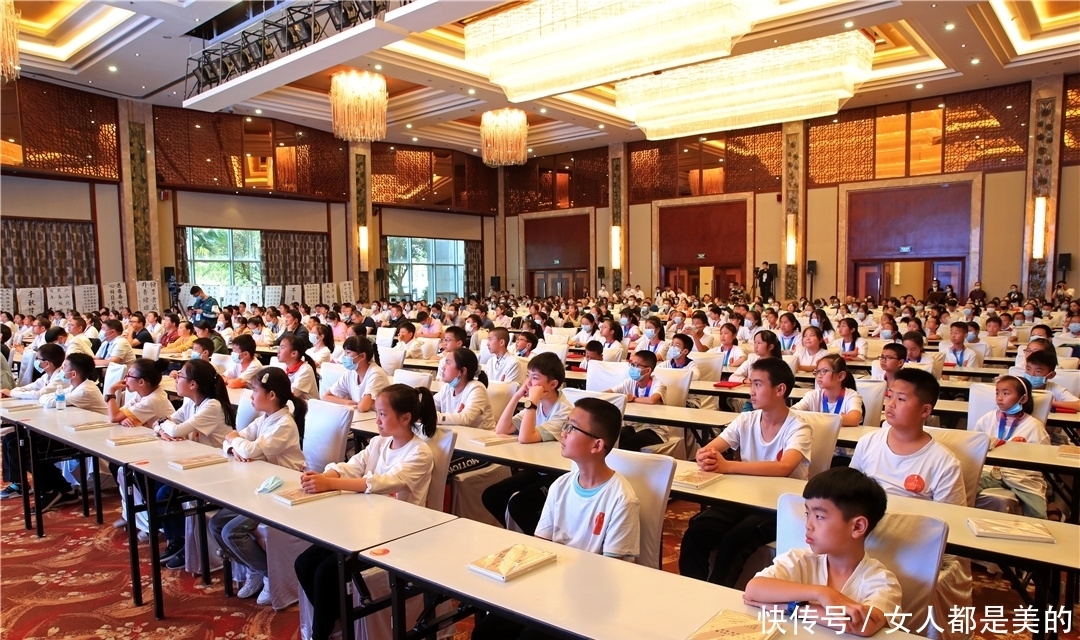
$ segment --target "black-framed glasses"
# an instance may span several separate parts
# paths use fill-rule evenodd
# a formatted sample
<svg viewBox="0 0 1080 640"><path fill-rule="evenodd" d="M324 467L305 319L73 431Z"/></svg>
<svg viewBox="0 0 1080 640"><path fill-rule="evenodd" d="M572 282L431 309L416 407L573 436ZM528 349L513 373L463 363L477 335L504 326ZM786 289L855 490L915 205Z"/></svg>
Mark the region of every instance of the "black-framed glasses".
<svg viewBox="0 0 1080 640"><path fill-rule="evenodd" d="M124 377L128 379L142 380L143 378L142 376L132 375L129 374Z"/></svg>
<svg viewBox="0 0 1080 640"><path fill-rule="evenodd" d="M880 362L881 361L897 360L901 359L895 356L894 356L882 354L879 357Z"/></svg>
<svg viewBox="0 0 1080 640"><path fill-rule="evenodd" d="M562 428L562 434L567 435L572 431L577 431L581 433L594 439L600 439L600 437L567 422Z"/></svg>
<svg viewBox="0 0 1080 640"><path fill-rule="evenodd" d="M831 373L835 371L831 369L817 369L811 372L816 376L822 376Z"/></svg>
<svg viewBox="0 0 1080 640"><path fill-rule="evenodd" d="M177 380L182 380L189 381L192 379L191 378L183 376L178 375L177 378Z"/></svg>

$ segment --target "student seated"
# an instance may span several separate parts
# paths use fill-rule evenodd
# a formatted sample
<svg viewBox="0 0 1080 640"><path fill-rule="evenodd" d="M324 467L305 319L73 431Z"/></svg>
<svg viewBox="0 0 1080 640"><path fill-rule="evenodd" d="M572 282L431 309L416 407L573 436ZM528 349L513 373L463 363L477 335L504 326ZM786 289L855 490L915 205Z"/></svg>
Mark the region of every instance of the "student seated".
<svg viewBox="0 0 1080 640"><path fill-rule="evenodd" d="M224 377L229 388L251 388L252 382L256 373L262 366L256 357L256 344L254 338L250 335L239 335L234 337L230 345L231 352L231 362L225 369Z"/></svg>
<svg viewBox="0 0 1080 640"><path fill-rule="evenodd" d="M523 331L517 334L515 342L515 356L523 358L529 358L539 343L538 337L533 333Z"/></svg>
<svg viewBox="0 0 1080 640"><path fill-rule="evenodd" d="M933 358L925 353L923 348L925 343L923 335L917 332L909 332L903 335L902 344L906 351L904 363L925 364L932 363Z"/></svg>
<svg viewBox="0 0 1080 640"><path fill-rule="evenodd" d="M1080 314L1072 313L1066 320L1063 325L1063 331L1053 337L1053 343L1055 347L1066 347L1071 348L1071 357L1080 357Z"/></svg>
<svg viewBox="0 0 1080 640"><path fill-rule="evenodd" d="M814 373L818 387L807 393L792 409L802 411L832 413L841 416L841 426L859 426L864 415L862 398L856 389L855 381L848 370L844 359L839 354L829 354L820 360Z"/></svg>
<svg viewBox="0 0 1080 640"><path fill-rule="evenodd" d="M541 353L528 362L528 379L514 394L496 423L495 431L499 434L517 434L521 444L557 441L573 407L561 391L565 378L565 370L561 361L555 353ZM485 507L503 526L507 524L507 511L521 531L531 534L535 529L544 500L544 493L559 474L525 469L485 489L482 498ZM522 409L518 411L518 403L522 403Z"/></svg>
<svg viewBox="0 0 1080 640"><path fill-rule="evenodd" d="M754 363L763 358L773 357L778 359L782 357L780 344L775 333L766 331L756 333L753 340L754 353L748 356L745 362L736 369L728 379L734 382L739 382L750 385L750 372Z"/></svg>
<svg viewBox="0 0 1080 640"><path fill-rule="evenodd" d="M795 349L794 353L797 357L797 370L808 372L816 370L818 362L827 355L826 341L822 332L818 327L810 326L803 330L801 345Z"/></svg>
<svg viewBox="0 0 1080 640"><path fill-rule="evenodd" d="M488 377L489 381L508 382L514 382L524 386L526 378L526 369L518 359L507 351L510 340L510 332L501 326L490 331L487 339L488 349L492 356L484 366L484 370Z"/></svg>
<svg viewBox="0 0 1080 640"><path fill-rule="evenodd" d="M1036 350L1027 355L1024 370L1024 378L1030 383L1033 390L1044 390L1052 395L1051 410L1062 409L1080 411L1080 398L1070 392L1067 388L1052 381L1056 375L1057 359L1056 353L1051 350ZM1059 426L1048 429L1053 445L1068 444L1068 438Z"/></svg>
<svg viewBox="0 0 1080 640"><path fill-rule="evenodd" d="M635 561L640 551L640 503L629 482L606 464L606 456L613 448L620 431L621 416L617 408L610 403L596 398L582 398L577 402L562 429L562 456L573 461L577 467L576 471L560 476L550 487L534 535L570 547L631 562ZM478 620L472 635L473 640L521 638L525 628L520 624L489 614Z"/></svg>
<svg viewBox="0 0 1080 640"><path fill-rule="evenodd" d="M294 394L305 400L318 397L319 378L314 361L306 353L310 348L310 344L307 339L296 334L285 334L278 340L278 366L285 371L292 383Z"/></svg>
<svg viewBox="0 0 1080 640"><path fill-rule="evenodd" d="M789 366L780 359L767 357L758 360L751 367L750 399L754 410L740 414L718 437L697 452L696 458L699 469L709 472L766 476L784 476L807 479L811 448L811 429L788 408L786 401L794 385L794 377ZM734 587L746 561L759 546L774 541L776 536L776 514L741 505L731 505L723 507L711 507L692 517L683 539L679 564L680 574L729 587ZM730 461L722 455L729 450L739 450L741 461ZM716 556L710 571L710 555L717 549L722 550ZM760 332L757 337L764 334L776 336L770 332Z"/></svg>
<svg viewBox="0 0 1080 640"><path fill-rule="evenodd" d="M827 470L810 479L802 492L806 503L805 536L810 549L792 549L776 557L771 566L759 572L747 583L743 599L747 605L758 607L781 604L796 605L801 613L807 611L808 619L818 619L838 632L844 631L864 637L873 635L884 627L887 614L893 614L901 604L902 596L900 584L895 575L879 561L866 554L866 539L885 515L888 496L876 482L855 469L839 467ZM843 607L843 618L828 613L837 607ZM836 621L832 624L826 623L827 617Z"/></svg>
<svg viewBox="0 0 1080 640"><path fill-rule="evenodd" d="M104 323L103 341L95 357L95 366L104 367L111 363L129 364L134 361L135 355L130 343L123 337L123 324L118 320L109 320Z"/></svg>
<svg viewBox="0 0 1080 640"><path fill-rule="evenodd" d="M188 321L180 321L177 326L177 337L162 348L161 355L173 355L182 354L193 347L191 346L197 338L193 324Z"/></svg>
<svg viewBox="0 0 1080 640"><path fill-rule="evenodd" d="M961 367L981 367L981 358L977 352L967 346L969 328L967 322L955 322L950 325L948 346L943 343L941 349L945 354L945 363Z"/></svg>
<svg viewBox="0 0 1080 640"><path fill-rule="evenodd" d="M630 347L636 350L647 350L653 353L658 361L662 361L666 358L669 345L666 341L663 322L658 317L650 316L644 322L644 327L642 331L642 337Z"/></svg>
<svg viewBox="0 0 1080 640"><path fill-rule="evenodd" d="M467 336L463 328L455 326L449 326L445 328L442 338L440 340L440 351L436 357L438 361L435 377L435 379L441 379L443 370L445 366L447 357L457 349L462 348L466 346Z"/></svg>
<svg viewBox="0 0 1080 640"><path fill-rule="evenodd" d="M417 359L422 358L422 346L420 342L416 337L415 325L408 321L404 321L398 326L397 337L398 341L395 346L396 349L403 351L405 355L405 359Z"/></svg>
<svg viewBox="0 0 1080 640"><path fill-rule="evenodd" d="M162 374L157 368L154 361L139 357L129 368L124 378L113 385L103 397L108 407L109 421L131 427L150 425L173 414L174 410L166 392L160 385ZM117 402L117 393L124 392L123 404Z"/></svg>
<svg viewBox="0 0 1080 640"><path fill-rule="evenodd" d="M1032 416L1033 406L1030 384L1027 380L1013 376L1003 376L997 379L995 397L997 408L978 419L970 429L989 434L992 448L1004 445L1008 442L1050 444L1050 438L1042 422ZM1041 472L996 467L998 466L983 466L979 482L980 491L990 488L1002 488L1011 491L1019 500L1024 516L1047 519L1046 482Z"/></svg>
<svg viewBox="0 0 1080 640"><path fill-rule="evenodd" d="M580 331L571 338L568 343L570 347L581 347L585 346L590 342L596 340L598 326L595 318L591 313L587 313L582 316L580 326Z"/></svg>
<svg viewBox="0 0 1080 640"><path fill-rule="evenodd" d="M10 397L28 399L36 399L43 395L52 393L58 388L69 384L62 368L65 358L63 348L55 344L43 344L36 353L33 367L42 374L34 381L28 385L11 389L0 389L0 397ZM13 430L2 437L3 474L6 485L0 493L0 500L21 495L22 488L16 483L19 476L19 447L17 433ZM65 492L69 487L64 483L56 485ZM29 356L23 362L23 366L28 366ZM26 351L23 356L34 352ZM29 462L28 457L24 464Z"/></svg>
<svg viewBox="0 0 1080 640"><path fill-rule="evenodd" d="M735 369L742 365L747 360L747 356L736 342L737 330L733 324L729 323L724 323L717 329L713 329L714 332L712 336L714 343L718 340L720 344L709 351L713 353L723 354L723 368L728 368Z"/></svg>
<svg viewBox="0 0 1080 640"><path fill-rule="evenodd" d="M655 379L652 374L656 367L657 362L655 354L646 350L640 350L631 355L629 361L629 377L621 384L605 392L625 395L627 403L664 404L665 385L660 381ZM663 443L667 439L669 428L652 424L628 423L622 428L619 440L619 449L639 451L644 447Z"/></svg>
<svg viewBox="0 0 1080 640"><path fill-rule="evenodd" d="M779 333L777 334L781 344L782 354L787 355L795 353L800 341L801 326L794 314L790 312L786 312L779 318L778 325Z"/></svg>
<svg viewBox="0 0 1080 640"><path fill-rule="evenodd" d="M480 368L476 354L468 349L460 347L444 355L444 365L440 380L445 383L434 397L439 424L457 425L492 430L495 426L495 419L487 390L488 378Z"/></svg>
<svg viewBox="0 0 1080 640"><path fill-rule="evenodd" d="M839 321L837 330L838 336L829 343L830 347L839 349L840 355L846 360L865 361L867 352L867 344L865 339L861 337L858 324L854 318L846 317Z"/></svg>
<svg viewBox="0 0 1080 640"><path fill-rule="evenodd" d="M436 410L430 391L425 388L418 389L402 384L393 384L382 390L375 400L376 424L380 435L371 439L367 447L344 463L329 463L322 473L308 469L301 477L302 487L308 494L336 490L385 495L416 505L425 506L430 486L434 459L427 442L420 438L419 433L429 439L436 434ZM313 606L311 640L327 640L341 616L337 552L317 545L313 545L297 557L294 568L304 595Z"/></svg>
<svg viewBox="0 0 1080 640"><path fill-rule="evenodd" d="M311 358L317 370L325 362L330 361L335 345L332 327L326 324L320 324L316 322L308 333L308 336L312 346L307 350L306 355Z"/></svg>
<svg viewBox="0 0 1080 640"><path fill-rule="evenodd" d="M377 361L377 352L374 344L365 337L352 336L345 339L343 346L342 364L346 371L322 396L322 400L330 403L348 405L360 412L370 411L378 394L390 384L388 377Z"/></svg>
<svg viewBox="0 0 1080 640"><path fill-rule="evenodd" d="M585 350L580 367L572 367L571 370L580 371L587 371L588 366L591 361L603 361L603 344L598 340L590 340L585 346Z"/></svg>
<svg viewBox="0 0 1080 640"><path fill-rule="evenodd" d="M901 344L891 343L883 346L882 352L878 359L878 366L873 369L871 375L871 379L878 380L885 380L890 387L895 378L895 373L902 368L907 358L907 349Z"/></svg>

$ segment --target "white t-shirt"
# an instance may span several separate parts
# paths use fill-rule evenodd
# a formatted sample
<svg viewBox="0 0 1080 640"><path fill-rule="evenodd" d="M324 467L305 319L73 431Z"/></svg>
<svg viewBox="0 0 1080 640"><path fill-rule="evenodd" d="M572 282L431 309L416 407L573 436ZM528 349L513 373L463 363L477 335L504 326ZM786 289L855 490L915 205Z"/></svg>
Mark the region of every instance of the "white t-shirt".
<svg viewBox="0 0 1080 640"><path fill-rule="evenodd" d="M836 403L827 401L824 391L817 388L806 393L802 399L791 408L794 410L827 413L842 415L852 411L864 412L862 397L858 392L850 389L845 389L841 399Z"/></svg>
<svg viewBox="0 0 1080 640"><path fill-rule="evenodd" d="M805 347L801 346L795 349L794 355L796 355L798 359L798 365L803 366L814 366L824 357L829 354L825 348L819 348L816 352L811 354Z"/></svg>
<svg viewBox="0 0 1080 640"><path fill-rule="evenodd" d="M327 346L319 346L309 349L306 353L316 364L316 366L320 366L323 363L331 360L332 352Z"/></svg>
<svg viewBox="0 0 1080 640"><path fill-rule="evenodd" d="M735 344L729 350L725 350L722 345L709 350L710 353L722 354L723 367L726 368L730 366L746 355L742 348L739 345Z"/></svg>
<svg viewBox="0 0 1080 640"><path fill-rule="evenodd" d="M892 614L901 604L902 596L900 584L895 575L880 562L865 554L841 589L841 593L857 603L873 607L884 613ZM829 585L827 554L815 554L811 549L792 549L775 557L772 565L758 572L755 577L770 578L810 585Z"/></svg>
<svg viewBox="0 0 1080 640"><path fill-rule="evenodd" d="M150 425L162 418L166 418L174 413L174 409L165 390L160 386L151 393L144 397L136 393L129 392L125 393L124 403L120 410L138 426Z"/></svg>
<svg viewBox="0 0 1080 640"><path fill-rule="evenodd" d="M838 335L828 343L830 348L838 348L841 354L853 351L857 353L856 359L865 360L867 353L867 343L865 339L860 337L852 341L846 340Z"/></svg>
<svg viewBox="0 0 1080 640"><path fill-rule="evenodd" d="M860 439L857 445L850 466L861 471L878 482L889 495L911 497L967 506L966 492L959 462L948 448L932 439L921 449L913 454L904 456L894 453L888 445L887 438L891 426L886 421L880 430Z"/></svg>
<svg viewBox="0 0 1080 640"><path fill-rule="evenodd" d="M640 387L636 381L628 378L619 385L611 389L611 392L626 395L632 394L636 397L649 397L660 396L662 404L666 404L666 387L663 382L655 378L652 379L651 384L645 387ZM636 431L653 430L664 440L669 436L669 428L664 426L633 422L624 422L625 426L632 426Z"/></svg>
<svg viewBox="0 0 1080 640"><path fill-rule="evenodd" d="M292 373L288 372L287 365L279 361L277 365L281 369L286 371L291 383L293 393L305 400L313 398L318 398L318 385L315 372L312 366L303 360L297 370Z"/></svg>
<svg viewBox="0 0 1080 640"><path fill-rule="evenodd" d="M256 358L252 358L247 367L243 368L242 362L230 362L225 371L225 378L230 379L241 379L246 383L250 384L253 380L257 372L262 368L262 364Z"/></svg>
<svg viewBox="0 0 1080 640"><path fill-rule="evenodd" d="M635 346L636 350L650 351L656 355L658 361L663 361L666 357L670 344L666 341L659 341L654 345L642 337Z"/></svg>
<svg viewBox="0 0 1080 640"><path fill-rule="evenodd" d="M781 346L782 351L786 353L796 353L801 347L801 335L797 332L789 337L785 337L780 331L775 332L775 333Z"/></svg>
<svg viewBox="0 0 1080 640"><path fill-rule="evenodd" d="M501 358L492 356L484 366L484 370L490 381L505 382L514 382L520 384L524 384L526 377L526 369L517 358L512 353L508 352Z"/></svg>
<svg viewBox="0 0 1080 640"><path fill-rule="evenodd" d="M261 415L254 419L249 425L239 432L240 436L224 442L223 448L227 453L231 447L237 455L254 460L265 460L273 464L296 470L305 470L305 459L300 447L299 430L287 406L270 415Z"/></svg>
<svg viewBox="0 0 1080 640"><path fill-rule="evenodd" d="M434 462L430 447L421 437L415 436L406 444L398 449L392 449L393 437L376 436L370 440L368 446L345 463L331 463L326 466L325 471L335 470L344 478L367 478L367 493L383 494L413 504L422 506L426 504Z"/></svg>
<svg viewBox="0 0 1080 640"><path fill-rule="evenodd" d="M748 378L752 365L762 357L752 353L747 356L747 360L735 370L728 379L734 382L743 382Z"/></svg>
<svg viewBox="0 0 1080 640"><path fill-rule="evenodd" d="M549 410L545 411L543 401L535 408L536 414L534 424L543 442L556 441L560 438L562 429L574 407L560 390L558 398ZM512 422L515 428L515 433L519 433L523 413L528 410L523 410L512 416Z"/></svg>
<svg viewBox="0 0 1080 640"><path fill-rule="evenodd" d="M941 350L944 354L944 362L947 364L952 364L958 367L977 367L981 366L981 358L977 352L970 348L966 347L961 351L954 351L950 343L948 346L943 344Z"/></svg>
<svg viewBox="0 0 1080 640"><path fill-rule="evenodd" d="M225 415L219 401L213 398L206 398L201 404L197 405L189 398L185 398L180 408L170 414L168 420L160 425L161 430L171 437L178 438L185 437L192 440L215 447L221 446L225 437L234 429L225 423Z"/></svg>
<svg viewBox="0 0 1080 640"><path fill-rule="evenodd" d="M422 358L422 342L414 336L413 340L407 343L399 340L395 347L395 348L404 352L405 354L405 359L417 359Z"/></svg>
<svg viewBox="0 0 1080 640"><path fill-rule="evenodd" d="M486 387L476 379L462 385L460 394L456 394L448 384L444 384L434 396L434 400L438 414L438 424L445 424L458 425L493 430L497 419L493 414L489 396Z"/></svg>
<svg viewBox="0 0 1080 640"><path fill-rule="evenodd" d="M391 384L384 371L377 365L373 363L368 366L362 380L359 376L357 371L346 371L328 391L332 396L343 399L347 398L358 404L364 396L369 396L374 400L380 391Z"/></svg>
<svg viewBox="0 0 1080 640"><path fill-rule="evenodd" d="M761 410L740 413L719 435L731 448L740 452L741 460L749 462L764 462L779 461L787 450L797 450L804 458L796 467L789 477L807 480L811 451L812 434L810 426L802 422L796 414L789 411L787 418L779 431L772 441L766 443L761 436Z"/></svg>
<svg viewBox="0 0 1080 640"><path fill-rule="evenodd" d="M994 410L979 418L970 430L982 432L989 435L992 446L1000 439L1011 441L1017 438L1022 438L1024 442L1035 444L1051 444L1050 438L1043 423L1029 414L1022 414L1020 421L1014 424L1014 420L1008 416L1003 426L1001 422L1002 413ZM1008 486L1045 496L1046 488L1045 480L1041 472L999 467L988 465L983 468L984 473L999 473Z"/></svg>
<svg viewBox="0 0 1080 640"><path fill-rule="evenodd" d="M536 536L588 552L623 558L636 558L640 551L640 503L629 482L617 473L600 486L587 491L579 485L579 472L574 471L561 476L551 485L535 532Z"/></svg>

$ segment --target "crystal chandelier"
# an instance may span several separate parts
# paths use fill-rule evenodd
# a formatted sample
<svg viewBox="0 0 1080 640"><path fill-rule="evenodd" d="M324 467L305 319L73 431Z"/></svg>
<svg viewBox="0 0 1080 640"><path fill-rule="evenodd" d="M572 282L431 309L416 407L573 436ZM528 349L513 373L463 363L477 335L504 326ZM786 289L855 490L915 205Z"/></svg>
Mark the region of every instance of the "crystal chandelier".
<svg viewBox="0 0 1080 640"><path fill-rule="evenodd" d="M527 141L528 125L525 112L519 109L505 108L499 110L486 112L482 115L481 124L482 157L485 164L492 167L526 164L528 149Z"/></svg>
<svg viewBox="0 0 1080 640"><path fill-rule="evenodd" d="M335 73L332 77L330 96L332 114L333 132L338 138L349 141L368 142L380 139L386 136L388 95L384 76L375 73L351 70Z"/></svg>
<svg viewBox="0 0 1080 640"><path fill-rule="evenodd" d="M535 0L465 25L465 59L488 65L489 80L502 87L509 101L517 103L576 90L660 70L727 56L738 39L751 30L754 20L777 5L777 0Z"/></svg>
<svg viewBox="0 0 1080 640"><path fill-rule="evenodd" d="M873 61L874 43L859 30L751 53L666 71L660 74L633 78L616 84L616 106L626 111L651 141L720 130L729 130L835 114L869 76Z"/></svg>
<svg viewBox="0 0 1080 640"><path fill-rule="evenodd" d="M20 69L19 64L19 53L18 42L19 24L21 13L15 9L13 0L0 0L0 81L5 83L18 78Z"/></svg>

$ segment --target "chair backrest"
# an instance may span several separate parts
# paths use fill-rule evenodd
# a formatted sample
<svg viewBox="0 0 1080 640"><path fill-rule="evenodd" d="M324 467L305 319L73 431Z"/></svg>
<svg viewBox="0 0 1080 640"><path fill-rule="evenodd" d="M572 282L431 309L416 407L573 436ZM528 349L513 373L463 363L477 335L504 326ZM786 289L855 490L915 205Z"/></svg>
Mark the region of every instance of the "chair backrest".
<svg viewBox="0 0 1080 640"><path fill-rule="evenodd" d="M884 399L888 383L884 380L862 379L856 379L856 388L863 401L863 425L876 427L881 425Z"/></svg>
<svg viewBox="0 0 1080 640"><path fill-rule="evenodd" d="M101 338L90 338L91 351L96 354L100 348L101 344Z"/></svg>
<svg viewBox="0 0 1080 640"><path fill-rule="evenodd" d="M224 372L230 363L231 359L230 355L226 354L211 354L210 362L218 372L220 374Z"/></svg>
<svg viewBox="0 0 1080 640"><path fill-rule="evenodd" d="M115 384L123 379L127 371L127 365L120 363L110 363L106 369L103 382L103 388L107 390Z"/></svg>
<svg viewBox="0 0 1080 640"><path fill-rule="evenodd" d="M791 354L793 355L786 355L782 356L783 361L788 365L791 370L793 375L797 375L798 371L798 363L799 359L797 355Z"/></svg>
<svg viewBox="0 0 1080 640"><path fill-rule="evenodd" d="M943 373L945 358L945 354L941 350L936 352L925 352L932 357L932 373L936 378L940 379Z"/></svg>
<svg viewBox="0 0 1080 640"><path fill-rule="evenodd" d="M1073 395L1080 396L1080 370L1070 369L1071 370L1058 369L1053 380L1056 383L1069 390Z"/></svg>
<svg viewBox="0 0 1080 640"><path fill-rule="evenodd" d="M841 416L829 413L798 411L796 413L802 421L810 426L812 431L811 453L808 474L812 479L817 473L830 469L841 422Z"/></svg>
<svg viewBox="0 0 1080 640"><path fill-rule="evenodd" d="M1002 335L997 336L984 336L979 339L989 346L989 356L996 357L1005 357L1008 345L1008 336Z"/></svg>
<svg viewBox="0 0 1080 640"><path fill-rule="evenodd" d="M972 383L970 392L968 408L968 423L972 425L972 419L977 420L987 413L997 409L995 395L995 383ZM1034 390L1032 395L1033 407L1032 415L1045 425L1049 416L1053 399L1052 394L1043 390ZM1024 374L1023 368L1012 367L1008 369L1009 375L1022 378ZM1055 377L1055 383L1062 373L1058 371Z"/></svg>
<svg viewBox="0 0 1080 640"><path fill-rule="evenodd" d="M271 356L269 360L268 366L282 368L280 361L277 356Z"/></svg>
<svg viewBox="0 0 1080 640"><path fill-rule="evenodd" d="M330 389L347 371L343 365L332 362L324 362L321 366L319 371L320 375L319 391L320 397Z"/></svg>
<svg viewBox="0 0 1080 640"><path fill-rule="evenodd" d="M661 568L662 536L668 500L676 465L675 459L668 456L620 450L616 449L609 453L606 459L607 465L625 478L632 487L639 502L640 532L639 553L635 561L637 564L657 569Z"/></svg>
<svg viewBox="0 0 1080 640"><path fill-rule="evenodd" d="M549 345L567 345L570 337L564 334L554 333L554 328L551 333L546 333L543 338L545 343Z"/></svg>
<svg viewBox="0 0 1080 640"><path fill-rule="evenodd" d="M1031 330L1034 325L1023 325L1015 327L1015 335L1019 344L1025 344L1029 341Z"/></svg>
<svg viewBox="0 0 1080 640"><path fill-rule="evenodd" d="M624 350L621 346L614 346L612 347L603 349L602 356L602 360L605 362L622 362Z"/></svg>
<svg viewBox="0 0 1080 640"><path fill-rule="evenodd" d="M490 403L496 423L519 386L516 382L490 381L487 388Z"/></svg>
<svg viewBox="0 0 1080 640"><path fill-rule="evenodd" d="M36 351L25 347L22 353L18 375L17 386L24 386L29 385L33 380L34 368L33 363L36 356ZM12 349L13 353L16 350Z"/></svg>
<svg viewBox="0 0 1080 640"><path fill-rule="evenodd" d="M675 407L685 407L691 383L692 371L688 369L656 368L653 372L653 376L663 382L666 388L663 400L665 405Z"/></svg>
<svg viewBox="0 0 1080 640"><path fill-rule="evenodd" d="M531 355L534 357L539 354L548 352L556 354L565 365L569 347L565 342L561 344L555 344L547 342L539 345L533 351Z"/></svg>
<svg viewBox="0 0 1080 640"><path fill-rule="evenodd" d="M396 336L397 330L395 327L379 327L376 331L375 341L377 346L382 347L391 347Z"/></svg>
<svg viewBox="0 0 1080 640"><path fill-rule="evenodd" d="M909 362L903 364L902 367L906 368L910 368L919 369L927 372L933 374L935 373L934 368L934 362L918 363Z"/></svg>
<svg viewBox="0 0 1080 640"><path fill-rule="evenodd" d="M981 340L979 343L969 343L967 346L973 350L979 357L980 362L991 355L991 347L989 343Z"/></svg>
<svg viewBox="0 0 1080 640"><path fill-rule="evenodd" d="M568 339L576 334L579 330L575 327L554 327L551 332L553 336L554 335L564 336Z"/></svg>
<svg viewBox="0 0 1080 640"><path fill-rule="evenodd" d="M923 427L938 442L948 448L959 461L966 492L967 506L974 506L979 489L979 480L986 456L990 447L990 440L988 435L980 432L931 427Z"/></svg>
<svg viewBox="0 0 1080 640"><path fill-rule="evenodd" d="M586 372L586 389L590 391L604 391L618 386L629 377L629 363L623 362L592 361Z"/></svg>
<svg viewBox="0 0 1080 640"><path fill-rule="evenodd" d="M259 413L254 407L251 400L252 394L251 389L243 391L237 406L236 417L236 430L239 431L245 428L257 417Z"/></svg>
<svg viewBox="0 0 1080 640"><path fill-rule="evenodd" d="M902 589L902 612L914 614L912 619L926 620L927 607L931 604L938 577L939 569L948 534L948 524L937 518L916 514L887 513L866 540L866 550L868 555L884 564L896 577ZM794 549L806 549L805 534L805 510L803 497L795 494L783 494L777 503L777 555Z"/></svg>
<svg viewBox="0 0 1080 640"><path fill-rule="evenodd" d="M405 384L417 388L425 387L430 389L433 377L430 372L422 372L399 369L393 373L393 382L396 384Z"/></svg>
<svg viewBox="0 0 1080 640"><path fill-rule="evenodd" d="M456 444L457 432L447 427L437 427L436 432L430 439L424 438L431 450L433 458L433 470L426 503L426 507L439 511L443 511L445 499L445 490L447 481L449 464Z"/></svg>
<svg viewBox="0 0 1080 640"><path fill-rule="evenodd" d="M386 346L377 346L380 358L380 365L384 370L388 376L392 376L394 372L401 368L404 362L406 352Z"/></svg>
<svg viewBox="0 0 1080 640"><path fill-rule="evenodd" d="M723 354L703 352L691 352L687 357L695 363L700 375L700 380L715 382L722 380L722 374L724 370L723 363Z"/></svg>
<svg viewBox="0 0 1080 640"><path fill-rule="evenodd" d="M627 402L625 394L607 393L600 391L592 391L576 388L567 388L562 391L570 403L574 404L582 398L587 397L597 398L611 403L619 409L621 415L625 415L625 411Z"/></svg>
<svg viewBox="0 0 1080 640"><path fill-rule="evenodd" d="M330 463L344 461L353 414L352 407L310 399L305 425L303 444L303 451L305 459L305 465L308 470L320 472Z"/></svg>
<svg viewBox="0 0 1080 640"><path fill-rule="evenodd" d="M1058 357L1069 357L1072 353L1073 347L1069 346L1060 346L1055 348L1055 352Z"/></svg>
<svg viewBox="0 0 1080 640"><path fill-rule="evenodd" d="M873 338L866 339L867 348L866 359L877 359L881 354L884 346L889 343L889 341Z"/></svg>
<svg viewBox="0 0 1080 640"><path fill-rule="evenodd" d="M160 353L162 348L160 344L154 343L148 343L142 346L142 357L156 362L160 358Z"/></svg>
<svg viewBox="0 0 1080 640"><path fill-rule="evenodd" d="M479 355L478 359L481 366L484 366L493 356L488 347L487 339L480 342Z"/></svg>
<svg viewBox="0 0 1080 640"><path fill-rule="evenodd" d="M1070 370L1080 370L1080 358L1072 357L1063 357L1059 356L1058 361L1059 369Z"/></svg>
<svg viewBox="0 0 1080 640"><path fill-rule="evenodd" d="M418 337L423 358L429 360L434 358L437 352L440 341L440 338L428 337Z"/></svg>

